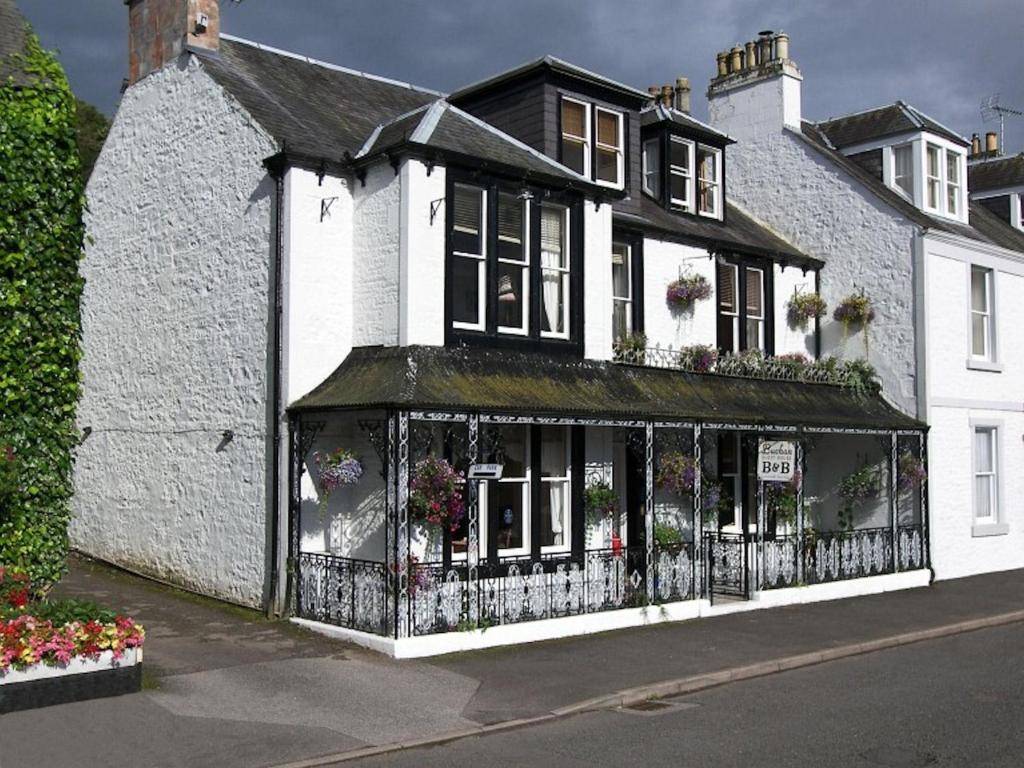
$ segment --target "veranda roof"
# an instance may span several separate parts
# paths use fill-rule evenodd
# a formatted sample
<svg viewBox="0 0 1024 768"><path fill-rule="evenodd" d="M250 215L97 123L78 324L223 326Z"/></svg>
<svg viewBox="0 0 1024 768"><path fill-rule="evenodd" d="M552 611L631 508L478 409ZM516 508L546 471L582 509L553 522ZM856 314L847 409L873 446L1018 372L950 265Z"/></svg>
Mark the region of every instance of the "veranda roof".
<svg viewBox="0 0 1024 768"><path fill-rule="evenodd" d="M546 354L501 350L412 346L358 348L318 387L290 407L293 413L347 409L393 408L624 420L692 421L818 427L924 429L925 425L895 409L879 396L857 396L837 386L789 381L764 380L625 365Z"/></svg>

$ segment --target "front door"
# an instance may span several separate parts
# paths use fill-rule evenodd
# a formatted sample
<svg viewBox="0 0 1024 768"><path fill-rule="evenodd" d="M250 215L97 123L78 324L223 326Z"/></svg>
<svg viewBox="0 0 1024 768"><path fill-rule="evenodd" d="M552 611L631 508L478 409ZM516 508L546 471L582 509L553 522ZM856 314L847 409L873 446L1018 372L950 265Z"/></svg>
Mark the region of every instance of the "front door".
<svg viewBox="0 0 1024 768"><path fill-rule="evenodd" d="M756 478L753 474L756 468L756 456L751 455L750 441L744 439L742 433L734 431L723 431L718 436L715 448L716 478L721 490L717 530L706 530L704 540L709 598L714 602L715 595L748 598L749 545L753 538L757 519Z"/></svg>

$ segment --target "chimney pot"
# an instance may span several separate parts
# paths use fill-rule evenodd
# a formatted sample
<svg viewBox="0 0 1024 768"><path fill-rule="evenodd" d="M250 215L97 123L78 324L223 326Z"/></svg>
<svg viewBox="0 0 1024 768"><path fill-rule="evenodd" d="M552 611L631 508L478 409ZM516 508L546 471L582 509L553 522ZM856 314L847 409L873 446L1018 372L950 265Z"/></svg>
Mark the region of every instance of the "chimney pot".
<svg viewBox="0 0 1024 768"><path fill-rule="evenodd" d="M981 155L981 141L978 133L973 133L971 139L971 157L977 157Z"/></svg>
<svg viewBox="0 0 1024 768"><path fill-rule="evenodd" d="M756 46L753 41L748 41L745 46L745 69L750 70L755 69L757 65Z"/></svg>
<svg viewBox="0 0 1024 768"><path fill-rule="evenodd" d="M730 73L740 72L742 68L742 56L743 50L738 43L730 50L729 63L729 69Z"/></svg>
<svg viewBox="0 0 1024 768"><path fill-rule="evenodd" d="M662 86L661 91L661 100L664 106L671 107L673 103L673 87L670 83Z"/></svg>
<svg viewBox="0 0 1024 768"><path fill-rule="evenodd" d="M998 134L995 132L987 132L985 138L985 147L986 155L990 156L997 156L999 153L999 147Z"/></svg>
<svg viewBox="0 0 1024 768"><path fill-rule="evenodd" d="M762 37L757 41L759 53L758 58L760 64L766 64L773 59L772 46L772 39L769 35L771 34L770 31L766 33L762 33Z"/></svg>
<svg viewBox="0 0 1024 768"><path fill-rule="evenodd" d="M786 32L781 32L775 36L775 48L776 58L783 60L789 60L789 36Z"/></svg>
<svg viewBox="0 0 1024 768"><path fill-rule="evenodd" d="M690 110L690 98L691 90L688 78L680 76L676 80L676 85L674 95L674 105L675 109L681 112L689 114Z"/></svg>
<svg viewBox="0 0 1024 768"><path fill-rule="evenodd" d="M717 55L717 66L718 76L721 77L728 75L728 59L729 55L728 52L719 52Z"/></svg>

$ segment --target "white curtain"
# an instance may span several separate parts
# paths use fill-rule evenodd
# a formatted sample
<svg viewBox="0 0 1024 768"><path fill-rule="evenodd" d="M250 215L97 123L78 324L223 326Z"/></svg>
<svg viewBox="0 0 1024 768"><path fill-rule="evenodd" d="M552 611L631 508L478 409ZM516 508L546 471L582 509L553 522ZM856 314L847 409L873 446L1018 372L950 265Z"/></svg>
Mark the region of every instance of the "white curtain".
<svg viewBox="0 0 1024 768"><path fill-rule="evenodd" d="M554 268L561 266L560 254L552 251L541 251L543 306L546 320L546 326L550 331L558 333L562 332L561 286L561 273Z"/></svg>
<svg viewBox="0 0 1024 768"><path fill-rule="evenodd" d="M551 527L553 544L558 545L563 544L563 487L562 483L557 483L553 482L549 484L551 520Z"/></svg>

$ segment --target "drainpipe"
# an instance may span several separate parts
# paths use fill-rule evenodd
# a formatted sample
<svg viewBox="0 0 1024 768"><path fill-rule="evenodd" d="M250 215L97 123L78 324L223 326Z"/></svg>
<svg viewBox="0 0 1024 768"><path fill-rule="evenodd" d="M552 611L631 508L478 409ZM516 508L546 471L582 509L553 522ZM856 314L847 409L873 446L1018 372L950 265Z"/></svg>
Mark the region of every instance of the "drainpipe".
<svg viewBox="0 0 1024 768"><path fill-rule="evenodd" d="M273 254L274 294L274 337L272 390L271 397L273 405L272 438L271 540L270 544L271 560L270 589L266 613L268 617L273 617L277 611L279 571L280 484L281 436L280 420L281 416L282 364L283 356L281 338L283 322L282 276L284 193L284 175L287 167L282 153L265 160L265 165L275 182L275 217Z"/></svg>

